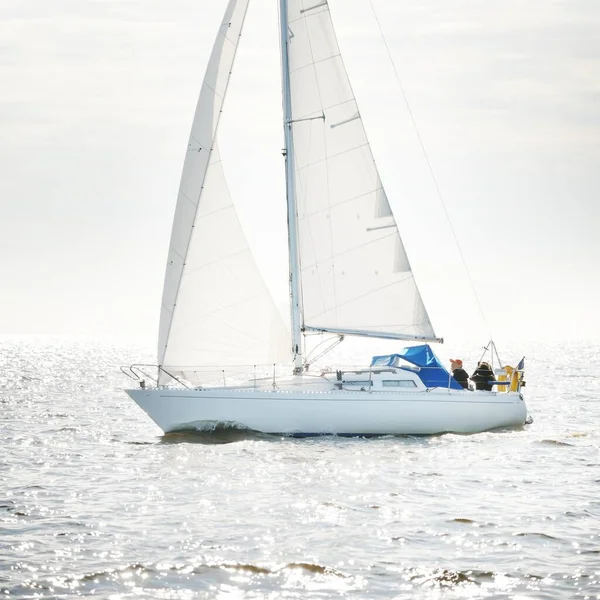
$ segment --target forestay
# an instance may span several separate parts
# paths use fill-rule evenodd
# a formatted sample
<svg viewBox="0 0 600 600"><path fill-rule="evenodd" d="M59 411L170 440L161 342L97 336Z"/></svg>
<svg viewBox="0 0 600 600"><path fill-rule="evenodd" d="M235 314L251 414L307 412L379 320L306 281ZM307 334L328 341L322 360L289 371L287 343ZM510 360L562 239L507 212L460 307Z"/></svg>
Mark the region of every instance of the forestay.
<svg viewBox="0 0 600 600"><path fill-rule="evenodd" d="M322 0L288 0L289 53L295 168L295 192L297 205L302 304L305 327L333 331L361 331L387 333L397 337L435 339L435 335L420 295L367 139L361 117L339 50L327 2Z"/></svg>
<svg viewBox="0 0 600 600"><path fill-rule="evenodd" d="M289 333L270 296L251 255L228 190L217 146L217 130L225 96L248 5L248 0L230 0L207 69L194 119L181 180L168 257L163 294L158 347L158 362L171 374L201 383L203 378L197 367L217 366L224 367L286 362L290 357ZM162 374L161 383L169 378Z"/></svg>

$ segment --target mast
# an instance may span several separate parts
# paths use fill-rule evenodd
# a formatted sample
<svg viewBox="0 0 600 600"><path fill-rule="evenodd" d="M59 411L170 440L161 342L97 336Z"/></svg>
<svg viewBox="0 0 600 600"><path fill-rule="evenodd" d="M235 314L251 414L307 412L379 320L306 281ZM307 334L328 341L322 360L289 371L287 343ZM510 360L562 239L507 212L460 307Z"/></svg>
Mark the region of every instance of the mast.
<svg viewBox="0 0 600 600"><path fill-rule="evenodd" d="M286 171L286 192L288 212L288 234L290 282L292 350L294 357L294 374L301 374L303 365L302 342L302 321L300 309L300 293L299 278L300 270L298 248L297 213L295 190L295 168L292 125L292 111L290 77L289 56L288 0L280 0L280 26L281 38L282 82L283 118L285 147L284 151Z"/></svg>

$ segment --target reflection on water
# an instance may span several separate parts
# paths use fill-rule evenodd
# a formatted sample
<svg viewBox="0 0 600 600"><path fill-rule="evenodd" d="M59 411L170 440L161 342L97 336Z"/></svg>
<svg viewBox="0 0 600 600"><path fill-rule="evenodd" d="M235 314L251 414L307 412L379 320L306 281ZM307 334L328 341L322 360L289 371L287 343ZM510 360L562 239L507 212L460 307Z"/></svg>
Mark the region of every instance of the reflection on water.
<svg viewBox="0 0 600 600"><path fill-rule="evenodd" d="M1 378L0 545L0 595L19 598L66 598L91 595L101 598L351 598L397 599L538 598L553 599L592 598L600 594L600 502L597 495L600 439L600 372L597 360L578 365L581 387L559 373L570 371L565 356L600 356L600 348L590 347L566 354L558 348L531 348L527 400L536 422L522 429L470 435L378 436L371 439L328 436L299 439L222 426L163 435L124 394L117 366L140 358L141 352L116 345L14 341L0 343ZM551 394L535 384L546 379L553 370ZM561 356L561 370L553 368L552 359Z"/></svg>
<svg viewBox="0 0 600 600"><path fill-rule="evenodd" d="M187 429L182 431L165 434L161 436L160 443L165 444L191 443L212 445L213 444L226 444L245 441L278 441L282 439L281 436L277 436L266 434L245 428L221 426L217 426L209 429Z"/></svg>
<svg viewBox="0 0 600 600"><path fill-rule="evenodd" d="M222 444L254 440L282 442L286 440L305 440L317 438L346 439L393 439L409 443L421 439L426 440L451 434L399 434L363 434L359 435L347 434L331 434L327 433L315 434L294 433L276 434L269 434L243 428L226 426L207 429L186 429L165 434L160 439L160 443L179 443ZM488 432L499 435L505 433L524 430L522 426L498 429ZM451 435L464 436L469 436L473 434L456 433ZM558 443L560 442L543 441L542 443ZM566 442L561 445L570 445Z"/></svg>

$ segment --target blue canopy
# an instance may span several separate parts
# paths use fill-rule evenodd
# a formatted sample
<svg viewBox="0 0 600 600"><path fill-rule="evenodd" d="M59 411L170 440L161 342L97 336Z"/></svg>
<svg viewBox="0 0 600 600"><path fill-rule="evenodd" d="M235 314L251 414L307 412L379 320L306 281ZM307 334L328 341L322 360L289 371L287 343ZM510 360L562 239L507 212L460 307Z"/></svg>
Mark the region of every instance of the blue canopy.
<svg viewBox="0 0 600 600"><path fill-rule="evenodd" d="M404 348L399 354L376 356L372 358L371 366L391 366L403 368L399 363L400 358L420 368L417 374L426 387L444 387L454 389L464 389L450 374L442 365L436 355L428 344Z"/></svg>

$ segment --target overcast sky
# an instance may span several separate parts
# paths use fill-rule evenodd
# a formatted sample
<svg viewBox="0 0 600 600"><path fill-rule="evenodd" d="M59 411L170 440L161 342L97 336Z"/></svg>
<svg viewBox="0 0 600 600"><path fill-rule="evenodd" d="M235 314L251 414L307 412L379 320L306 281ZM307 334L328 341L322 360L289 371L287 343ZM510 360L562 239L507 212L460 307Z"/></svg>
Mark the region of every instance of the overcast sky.
<svg viewBox="0 0 600 600"><path fill-rule="evenodd" d="M483 343L490 329L499 340L597 338L600 334L600 5L597 0L421 0L372 0L485 314L483 321L416 137L398 82L368 0L329 0L342 50L390 200L437 334L451 343L469 334ZM163 275L181 168L202 76L227 0L4 0L0 5L0 140L1 256L0 333L40 333L104 335L154 341L157 331ZM276 0L250 0L250 11L222 124L222 152L233 197L264 198L266 209L240 204L240 217L252 228L260 223L272 236L249 233L249 240L279 302L286 298L285 253L265 244L265 239L286 243Z"/></svg>

